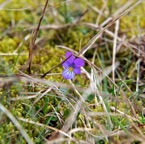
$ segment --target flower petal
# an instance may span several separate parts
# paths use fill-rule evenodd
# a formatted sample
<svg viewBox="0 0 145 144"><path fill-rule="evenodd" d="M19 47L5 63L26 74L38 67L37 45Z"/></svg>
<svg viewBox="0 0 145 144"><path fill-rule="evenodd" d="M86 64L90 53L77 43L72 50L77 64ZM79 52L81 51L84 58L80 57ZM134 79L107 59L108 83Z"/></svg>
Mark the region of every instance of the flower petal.
<svg viewBox="0 0 145 144"><path fill-rule="evenodd" d="M70 64L72 64L75 58L75 57L72 52L68 52L66 53L66 58L68 58L67 60ZM68 57L69 57L69 58Z"/></svg>
<svg viewBox="0 0 145 144"><path fill-rule="evenodd" d="M74 61L75 66L78 67L84 66L85 64L84 60L81 58L76 58Z"/></svg>
<svg viewBox="0 0 145 144"><path fill-rule="evenodd" d="M75 76L75 72L73 71L69 71L68 67L67 69L66 67L62 73L62 76L66 79L73 79Z"/></svg>
<svg viewBox="0 0 145 144"><path fill-rule="evenodd" d="M74 67L74 70L75 74L80 74L81 72L80 67Z"/></svg>
<svg viewBox="0 0 145 144"><path fill-rule="evenodd" d="M63 62L62 65L63 66L66 68L68 68L70 65L68 61L67 60Z"/></svg>
<svg viewBox="0 0 145 144"><path fill-rule="evenodd" d="M71 52L66 52L66 58L67 58L71 55L73 55L73 53Z"/></svg>

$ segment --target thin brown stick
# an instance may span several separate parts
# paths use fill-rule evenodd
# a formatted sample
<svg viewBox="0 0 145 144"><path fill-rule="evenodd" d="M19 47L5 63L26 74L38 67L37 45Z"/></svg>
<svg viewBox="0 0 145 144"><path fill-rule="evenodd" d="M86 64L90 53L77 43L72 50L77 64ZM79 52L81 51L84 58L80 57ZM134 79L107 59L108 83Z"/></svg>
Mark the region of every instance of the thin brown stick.
<svg viewBox="0 0 145 144"><path fill-rule="evenodd" d="M31 73L31 68L32 62L33 52L35 44L36 38L37 38L41 23L45 14L46 8L48 4L48 1L50 0L46 0L46 2L44 6L44 8L42 12L41 17L40 17L38 25L35 31L34 30L34 34L31 43L30 41L29 54L29 64L28 71L30 75Z"/></svg>
<svg viewBox="0 0 145 144"><path fill-rule="evenodd" d="M43 78L54 69L62 64L66 61L68 60L66 59L68 59L73 55L71 55L63 61L53 67L41 76L41 78Z"/></svg>

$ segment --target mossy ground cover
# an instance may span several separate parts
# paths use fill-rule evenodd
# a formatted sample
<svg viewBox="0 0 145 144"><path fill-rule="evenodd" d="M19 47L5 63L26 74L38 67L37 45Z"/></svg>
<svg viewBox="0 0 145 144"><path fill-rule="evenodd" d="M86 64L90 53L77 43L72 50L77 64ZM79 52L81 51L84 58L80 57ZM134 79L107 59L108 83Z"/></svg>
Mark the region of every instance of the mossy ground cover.
<svg viewBox="0 0 145 144"><path fill-rule="evenodd" d="M42 16L42 13L46 0L28 0L24 1L20 0L0 0L0 144L19 144L34 143L39 144L48 143L68 143L73 144L77 143L82 144L122 143L136 144L145 142L145 98L144 91L145 85L144 68L145 64L144 53L144 42L145 19L144 15L145 9L145 2L136 0L128 1L124 0L120 1L116 0L103 0L97 1L91 0L69 1L49 0L48 4L37 35L33 51L30 51L35 31ZM71 80L67 80L62 77L63 68L61 63L65 58L66 51L72 51L75 55L80 57L85 60L85 66L81 69L82 73ZM31 67L29 67L30 61L30 56L32 56ZM97 39L94 42L93 37ZM98 35L98 38L94 37Z"/></svg>

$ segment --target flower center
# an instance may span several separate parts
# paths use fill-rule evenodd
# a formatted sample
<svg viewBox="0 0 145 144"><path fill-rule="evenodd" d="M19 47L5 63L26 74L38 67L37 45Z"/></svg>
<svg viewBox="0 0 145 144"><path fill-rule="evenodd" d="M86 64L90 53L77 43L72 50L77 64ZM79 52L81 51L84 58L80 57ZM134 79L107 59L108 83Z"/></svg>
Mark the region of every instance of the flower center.
<svg viewBox="0 0 145 144"><path fill-rule="evenodd" d="M69 67L69 71L71 72L75 69L73 67Z"/></svg>

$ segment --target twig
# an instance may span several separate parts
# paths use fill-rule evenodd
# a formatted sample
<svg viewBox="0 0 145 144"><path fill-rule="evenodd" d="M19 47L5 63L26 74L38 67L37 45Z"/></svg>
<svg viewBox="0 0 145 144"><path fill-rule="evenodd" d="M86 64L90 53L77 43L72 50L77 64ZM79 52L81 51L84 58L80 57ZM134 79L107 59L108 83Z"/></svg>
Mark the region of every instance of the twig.
<svg viewBox="0 0 145 144"><path fill-rule="evenodd" d="M58 64L57 65L53 67L41 76L41 78L43 78L54 69L62 64L68 59L73 55L71 55L63 61Z"/></svg>
<svg viewBox="0 0 145 144"><path fill-rule="evenodd" d="M30 41L29 54L29 64L28 71L30 75L31 73L31 68L32 60L33 52L35 44L36 38L37 38L41 23L43 18L45 14L46 8L49 0L46 0L46 2L44 8L42 12L42 14L39 20L39 22L37 28L34 32L34 33L31 43Z"/></svg>

